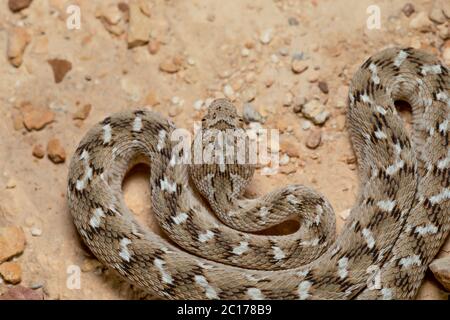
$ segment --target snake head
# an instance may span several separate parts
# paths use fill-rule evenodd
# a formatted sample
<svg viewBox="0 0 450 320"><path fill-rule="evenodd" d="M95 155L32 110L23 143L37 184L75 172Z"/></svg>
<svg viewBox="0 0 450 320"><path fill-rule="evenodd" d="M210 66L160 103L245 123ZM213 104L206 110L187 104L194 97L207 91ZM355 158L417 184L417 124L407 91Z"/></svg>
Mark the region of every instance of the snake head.
<svg viewBox="0 0 450 320"><path fill-rule="evenodd" d="M242 128L244 122L242 118L238 115L235 107L230 100L223 98L215 100L211 103L207 113L202 120L202 125L203 129L213 129L222 130L238 128Z"/></svg>

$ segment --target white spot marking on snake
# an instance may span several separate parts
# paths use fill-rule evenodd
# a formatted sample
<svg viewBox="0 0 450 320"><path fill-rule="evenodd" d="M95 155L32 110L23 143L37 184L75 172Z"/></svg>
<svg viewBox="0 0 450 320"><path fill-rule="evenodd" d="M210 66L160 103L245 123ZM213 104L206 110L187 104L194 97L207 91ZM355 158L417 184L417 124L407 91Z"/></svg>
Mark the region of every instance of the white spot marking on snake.
<svg viewBox="0 0 450 320"><path fill-rule="evenodd" d="M232 252L237 255L241 255L242 254L248 250L248 242L244 241L243 241L241 242L240 242L239 246L235 247Z"/></svg>
<svg viewBox="0 0 450 320"><path fill-rule="evenodd" d="M198 236L198 240L203 243L208 241L213 238L215 234L210 230L205 231L207 232L201 234Z"/></svg>
<svg viewBox="0 0 450 320"><path fill-rule="evenodd" d="M440 193L429 198L429 200L432 205L440 203L446 200L450 199L450 189L448 188L444 188Z"/></svg>
<svg viewBox="0 0 450 320"><path fill-rule="evenodd" d="M397 161L393 164L389 166L386 168L386 172L388 175L392 175L394 174L402 168L403 168L404 164L404 161L402 160L398 160L400 161Z"/></svg>
<svg viewBox="0 0 450 320"><path fill-rule="evenodd" d="M403 258L401 258L399 264L403 266L401 267L408 268L413 265L421 266L422 263L419 256L417 255L413 255Z"/></svg>
<svg viewBox="0 0 450 320"><path fill-rule="evenodd" d="M133 124L132 131L137 132L141 131L142 127L142 119L140 117L136 117L134 120Z"/></svg>
<svg viewBox="0 0 450 320"><path fill-rule="evenodd" d="M80 191L84 189L86 185L87 181L91 179L93 174L93 169L87 165L85 173L81 180L77 180L76 183L76 189Z"/></svg>
<svg viewBox="0 0 450 320"><path fill-rule="evenodd" d="M319 240L318 238L314 238L314 239L307 240L303 240L299 243L303 246L317 246L319 244Z"/></svg>
<svg viewBox="0 0 450 320"><path fill-rule="evenodd" d="M394 60L394 65L397 67L399 67L404 61L408 55L408 53L402 50L400 50L398 54Z"/></svg>
<svg viewBox="0 0 450 320"><path fill-rule="evenodd" d="M160 180L160 187L162 191L166 191L170 193L174 193L176 190L177 186L176 182L171 183L167 178L166 175L163 180Z"/></svg>
<svg viewBox="0 0 450 320"><path fill-rule="evenodd" d="M388 288L383 288L381 291L383 300L392 300L392 290Z"/></svg>
<svg viewBox="0 0 450 320"><path fill-rule="evenodd" d="M371 79L374 83L375 84L379 84L380 82L380 78L378 77L377 70L377 66L373 63L372 62L369 66L369 70L371 71L372 75Z"/></svg>
<svg viewBox="0 0 450 320"><path fill-rule="evenodd" d="M269 213L269 209L266 207L264 206L260 208L259 212L259 216L264 219Z"/></svg>
<svg viewBox="0 0 450 320"><path fill-rule="evenodd" d="M417 226L415 229L415 233L416 233L422 236L430 234L436 234L438 230L438 229L435 225L431 224L427 224L429 225L421 226Z"/></svg>
<svg viewBox="0 0 450 320"><path fill-rule="evenodd" d="M425 75L430 74L439 74L442 72L441 67L441 65L425 65L421 67L421 74L425 76Z"/></svg>
<svg viewBox="0 0 450 320"><path fill-rule="evenodd" d="M438 100L446 103L449 108L450 106L450 99L446 92L442 91L437 94L436 93L436 97Z"/></svg>
<svg viewBox="0 0 450 320"><path fill-rule="evenodd" d="M160 151L163 149L165 142L165 140L167 133L165 130L160 130L158 136L157 150Z"/></svg>
<svg viewBox="0 0 450 320"><path fill-rule="evenodd" d="M448 149L448 153L446 158L443 159L438 161L437 165L438 169L442 169L441 170L445 169L449 166L450 162L450 149Z"/></svg>
<svg viewBox="0 0 450 320"><path fill-rule="evenodd" d="M102 209L102 208L96 208L94 211L89 223L93 228L98 228L101 222L101 218L106 216L105 215Z"/></svg>
<svg viewBox="0 0 450 320"><path fill-rule="evenodd" d="M362 233L369 249L372 249L374 247L375 243L375 241L372 233L369 229L365 228L362 231Z"/></svg>
<svg viewBox="0 0 450 320"><path fill-rule="evenodd" d="M171 275L164 269L165 261L161 260L162 259L155 258L154 261L154 266L158 269L161 274L162 280L164 283L173 284L173 280Z"/></svg>
<svg viewBox="0 0 450 320"><path fill-rule="evenodd" d="M383 115L385 115L387 113L386 109L381 106L377 105L375 108L377 112Z"/></svg>
<svg viewBox="0 0 450 320"><path fill-rule="evenodd" d="M317 225L319 225L321 220L321 218L323 214L323 210L322 206L318 205L316 207L316 215L314 219L314 223Z"/></svg>
<svg viewBox="0 0 450 320"><path fill-rule="evenodd" d="M247 294L251 300L264 300L265 298L260 289L256 288L250 288L247 290Z"/></svg>
<svg viewBox="0 0 450 320"><path fill-rule="evenodd" d="M342 257L338 262L338 274L341 279L343 279L347 277L348 273L347 267L348 265L348 258L346 257Z"/></svg>
<svg viewBox="0 0 450 320"><path fill-rule="evenodd" d="M298 287L298 295L300 300L306 300L309 296L310 298L309 290L312 284L310 281L301 281Z"/></svg>
<svg viewBox="0 0 450 320"><path fill-rule="evenodd" d="M120 245L121 251L119 252L119 256L124 260L128 262L129 262L131 257L131 253L129 251L127 246L133 242L130 239L126 238L122 238L120 241Z"/></svg>
<svg viewBox="0 0 450 320"><path fill-rule="evenodd" d="M396 204L396 201L394 200L382 200L377 202L377 206L382 210L389 213L393 210Z"/></svg>
<svg viewBox="0 0 450 320"><path fill-rule="evenodd" d="M295 274L300 277L305 277L309 274L310 270L307 269L307 270L300 271Z"/></svg>
<svg viewBox="0 0 450 320"><path fill-rule="evenodd" d="M382 131L380 130L375 131L374 133L376 137L376 138L380 140L385 139L387 138L386 134Z"/></svg>
<svg viewBox="0 0 450 320"><path fill-rule="evenodd" d="M108 144L111 140L112 136L112 130L110 124L107 124L102 127L103 129L103 142L104 144Z"/></svg>
<svg viewBox="0 0 450 320"><path fill-rule="evenodd" d="M449 120L447 119L445 120L440 124L439 125L439 130L441 133L445 133L448 129L448 126Z"/></svg>
<svg viewBox="0 0 450 320"><path fill-rule="evenodd" d="M272 246L274 258L279 261L285 258L286 257L284 252L277 246Z"/></svg>
<svg viewBox="0 0 450 320"><path fill-rule="evenodd" d="M372 102L372 101L368 95L366 94L368 93L365 93L361 95L361 100L365 103L371 104Z"/></svg>
<svg viewBox="0 0 450 320"><path fill-rule="evenodd" d="M195 282L203 288L205 289L205 294L207 298L212 299L218 299L217 293L213 287L209 285L209 284L205 277L204 276L196 275L195 278Z"/></svg>
<svg viewBox="0 0 450 320"><path fill-rule="evenodd" d="M182 212L183 213L180 213L174 217L172 217L172 219L175 223L176 224L178 225L185 222L187 220L188 216L186 213Z"/></svg>
<svg viewBox="0 0 450 320"><path fill-rule="evenodd" d="M292 194L289 194L286 198L290 204L295 205L301 204L300 203L297 198L297 197Z"/></svg>

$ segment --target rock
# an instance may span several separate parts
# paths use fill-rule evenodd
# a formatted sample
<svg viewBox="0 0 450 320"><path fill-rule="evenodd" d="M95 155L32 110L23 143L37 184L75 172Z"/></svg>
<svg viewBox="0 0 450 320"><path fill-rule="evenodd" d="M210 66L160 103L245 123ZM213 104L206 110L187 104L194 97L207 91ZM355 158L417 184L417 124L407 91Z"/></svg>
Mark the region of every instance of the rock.
<svg viewBox="0 0 450 320"><path fill-rule="evenodd" d="M228 84L224 86L223 92L225 96L226 97L231 100L235 100L235 93L233 87L230 85Z"/></svg>
<svg viewBox="0 0 450 320"><path fill-rule="evenodd" d="M290 92L286 92L286 93L283 98L283 106L288 107L292 105L294 98L293 94Z"/></svg>
<svg viewBox="0 0 450 320"><path fill-rule="evenodd" d="M48 157L52 162L56 164L64 162L66 158L66 154L64 149L61 144L60 140L56 138L50 139L47 145L47 151Z"/></svg>
<svg viewBox="0 0 450 320"><path fill-rule="evenodd" d="M100 12L96 15L100 19L103 25L107 31L117 36L119 36L125 32L125 23L123 17L123 12L118 5L112 4L102 8Z"/></svg>
<svg viewBox="0 0 450 320"><path fill-rule="evenodd" d="M248 57L250 55L250 51L249 49L244 47L245 48L242 48L241 52L241 56L244 57Z"/></svg>
<svg viewBox="0 0 450 320"><path fill-rule="evenodd" d="M280 158L279 160L279 164L283 166L288 164L290 160L289 156L287 154L283 154Z"/></svg>
<svg viewBox="0 0 450 320"><path fill-rule="evenodd" d="M439 2L441 1L434 1L432 6L428 14L429 19L437 24L442 24L446 22L446 18L444 14L442 8L442 4Z"/></svg>
<svg viewBox="0 0 450 320"><path fill-rule="evenodd" d="M304 105L307 101L305 97L300 95L295 97L293 103L294 103L294 107L293 109L294 113L300 113Z"/></svg>
<svg viewBox="0 0 450 320"><path fill-rule="evenodd" d="M153 55L154 55L155 53L156 55L160 48L160 42L158 40L154 39L153 39L149 41L148 48L149 53Z"/></svg>
<svg viewBox="0 0 450 320"><path fill-rule="evenodd" d="M63 59L51 59L47 61L53 70L54 78L55 83L59 83L63 80L66 75L72 68L72 64L70 61Z"/></svg>
<svg viewBox="0 0 450 320"><path fill-rule="evenodd" d="M129 6L129 22L127 40L128 44L128 48L132 48L143 45L148 44L149 40L151 28L151 21L149 17L142 11L140 4L136 2L132 2Z"/></svg>
<svg viewBox="0 0 450 320"><path fill-rule="evenodd" d="M325 94L328 94L329 91L327 82L323 81L319 81L318 86L321 91Z"/></svg>
<svg viewBox="0 0 450 320"><path fill-rule="evenodd" d="M32 1L33 0L9 0L8 3L9 8L13 13L18 12L24 9L29 7Z"/></svg>
<svg viewBox="0 0 450 320"><path fill-rule="evenodd" d="M78 120L85 120L89 115L92 108L92 105L90 104L84 104L83 106L79 107L77 111L73 114L73 119Z"/></svg>
<svg viewBox="0 0 450 320"><path fill-rule="evenodd" d="M435 277L444 287L447 291L450 291L450 256L434 260L430 265L430 268L433 273Z"/></svg>
<svg viewBox="0 0 450 320"><path fill-rule="evenodd" d="M408 3L407 3L403 6L402 11L406 17L410 17L415 11L415 9L413 5L414 4Z"/></svg>
<svg viewBox="0 0 450 320"><path fill-rule="evenodd" d="M422 32L426 32L431 31L431 28L432 24L427 15L425 12L420 12L410 21L410 25L409 23L410 28L415 29Z"/></svg>
<svg viewBox="0 0 450 320"><path fill-rule="evenodd" d="M325 123L328 118L329 118L330 114L325 108L325 107L320 101L313 99L305 104L302 109L302 112L305 117L311 120L314 124L319 125Z"/></svg>
<svg viewBox="0 0 450 320"><path fill-rule="evenodd" d="M45 155L45 150L42 144L36 144L35 146L34 144L32 151L32 155L36 157L37 158L42 159Z"/></svg>
<svg viewBox="0 0 450 320"><path fill-rule="evenodd" d="M252 86L247 86L243 91L241 96L243 101L246 102L250 102L254 100L257 94L257 92L256 87Z"/></svg>
<svg viewBox="0 0 450 320"><path fill-rule="evenodd" d="M32 227L31 230L31 235L35 237L38 237L42 235L42 231L41 229L36 227Z"/></svg>
<svg viewBox="0 0 450 320"><path fill-rule="evenodd" d="M0 263L1 263L11 258L20 254L24 251L25 247L25 235L23 231L20 227L14 227L10 227L0 228Z"/></svg>
<svg viewBox="0 0 450 320"><path fill-rule="evenodd" d="M7 292L0 296L0 300L43 300L44 298L42 291L33 290L29 288L27 288L19 285L17 286L11 287Z"/></svg>
<svg viewBox="0 0 450 320"><path fill-rule="evenodd" d="M292 137L287 137L283 139L282 138L280 145L280 149L284 152L290 157L300 157L300 148L297 143L296 143Z"/></svg>
<svg viewBox="0 0 450 320"><path fill-rule="evenodd" d="M178 115L182 112L182 108L181 110L180 106L176 105L171 105L169 108L168 113L170 117L174 117Z"/></svg>
<svg viewBox="0 0 450 320"><path fill-rule="evenodd" d="M320 72L317 70L313 70L308 74L307 78L308 82L313 83L318 81L319 80Z"/></svg>
<svg viewBox="0 0 450 320"><path fill-rule="evenodd" d="M167 59L163 61L159 64L159 69L164 72L169 73L174 73L178 72L181 68L181 65L179 60L173 58L171 59Z"/></svg>
<svg viewBox="0 0 450 320"><path fill-rule="evenodd" d="M17 186L17 182L16 181L14 178L10 178L7 182L6 185L6 189L12 189L16 187Z"/></svg>
<svg viewBox="0 0 450 320"><path fill-rule="evenodd" d="M157 105L161 103L160 102L155 91L151 90L152 91L149 91L145 99L144 103L147 107L148 106L152 107Z"/></svg>
<svg viewBox="0 0 450 320"><path fill-rule="evenodd" d="M335 107L338 108L343 108L347 107L348 95L348 87L343 85L339 87L336 94Z"/></svg>
<svg viewBox="0 0 450 320"><path fill-rule="evenodd" d="M13 113L12 115L13 127L16 131L20 130L24 128L23 119L22 115L18 113Z"/></svg>
<svg viewBox="0 0 450 320"><path fill-rule="evenodd" d="M302 122L302 128L304 131L309 130L312 126L312 125L311 121L307 120L306 120Z"/></svg>
<svg viewBox="0 0 450 320"><path fill-rule="evenodd" d="M321 130L319 129L315 129L310 131L306 139L306 146L310 149L315 149L320 145L322 136L321 135Z"/></svg>
<svg viewBox="0 0 450 320"><path fill-rule="evenodd" d="M299 74L303 72L308 69L308 65L305 60L293 59L291 63L291 68L294 73Z"/></svg>
<svg viewBox="0 0 450 320"><path fill-rule="evenodd" d="M262 122L263 119L260 113L254 109L252 105L248 103L245 103L243 109L243 118L246 123L255 122Z"/></svg>
<svg viewBox="0 0 450 320"><path fill-rule="evenodd" d="M295 26L299 25L299 24L298 20L294 17L289 17L288 20L288 24L291 26Z"/></svg>
<svg viewBox="0 0 450 320"><path fill-rule="evenodd" d="M0 264L0 274L7 283L16 284L20 283L21 282L21 278L22 272L21 267L18 263L14 262L5 262L2 264Z"/></svg>
<svg viewBox="0 0 450 320"><path fill-rule="evenodd" d="M10 62L14 67L18 67L22 64L24 51L31 40L30 36L26 29L21 27L14 27L8 34L7 56Z"/></svg>
<svg viewBox="0 0 450 320"><path fill-rule="evenodd" d="M273 29L266 29L260 36L260 41L261 43L266 45L270 43L273 37Z"/></svg>
<svg viewBox="0 0 450 320"><path fill-rule="evenodd" d="M48 124L54 121L55 115L53 111L48 108L44 107L36 107L30 104L31 103L26 103L22 108L23 123L26 129L30 131L33 130L40 130L44 128Z"/></svg>

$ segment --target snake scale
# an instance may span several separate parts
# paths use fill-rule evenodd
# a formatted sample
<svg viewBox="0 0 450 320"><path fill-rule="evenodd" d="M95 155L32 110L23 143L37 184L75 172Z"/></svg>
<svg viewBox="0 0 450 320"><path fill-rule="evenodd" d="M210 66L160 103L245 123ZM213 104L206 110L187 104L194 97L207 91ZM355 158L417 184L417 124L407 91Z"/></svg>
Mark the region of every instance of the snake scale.
<svg viewBox="0 0 450 320"><path fill-rule="evenodd" d="M349 132L358 163L360 186L356 202L341 233L335 238L334 211L324 196L302 185L287 186L256 199L244 199L242 194L254 171L254 166L234 162L225 164L184 164L177 160L184 156L182 151L173 152L174 144L171 138L175 128L171 122L148 110L125 111L108 117L91 129L81 141L72 158L68 179L68 203L75 225L83 240L98 259L134 285L162 298L177 299L410 299L415 297L429 264L447 237L450 225L450 199L449 176L450 160L449 137L450 84L449 69L430 54L411 48L388 48L370 57L356 72L350 85L347 116ZM162 229L170 240L159 236L138 224L124 202L121 184L128 167L140 156L144 156L150 164L150 177L152 209ZM202 122L202 129L228 130L242 128L242 121L231 102L219 98L212 103ZM289 235L261 235L256 232L278 224L289 219L297 219L301 228ZM404 100L412 106L413 123L411 135L405 128L394 106L397 100ZM203 199L207 200L215 214L211 214ZM215 142L211 135L202 146Z"/></svg>

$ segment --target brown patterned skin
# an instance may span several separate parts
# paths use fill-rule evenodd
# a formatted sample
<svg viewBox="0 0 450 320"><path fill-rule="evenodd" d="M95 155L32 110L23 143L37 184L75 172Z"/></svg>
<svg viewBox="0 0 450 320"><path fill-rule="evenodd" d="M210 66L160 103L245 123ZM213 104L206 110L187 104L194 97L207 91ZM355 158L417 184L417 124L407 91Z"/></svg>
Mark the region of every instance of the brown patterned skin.
<svg viewBox="0 0 450 320"><path fill-rule="evenodd" d="M76 226L84 241L101 262L114 269L131 283L163 298L183 299L409 299L415 296L428 266L447 236L450 224L450 202L449 173L450 159L448 126L450 105L449 78L448 69L432 56L418 50L391 48L382 51L369 58L356 73L350 86L348 120L351 138L358 161L361 186L356 203L342 232L333 243L334 229L333 212L325 197L304 186L289 186L252 201L241 200L241 193L253 172L252 168L233 163L224 165L189 166L173 161L182 154L172 152L174 144L170 139L174 126L151 111L121 112L106 119L87 133L74 155L69 169L68 202ZM153 210L162 228L178 247L138 225L123 200L121 182L130 162L140 154L150 160ZM205 128L225 129L239 126L240 121L232 105L227 100L216 100L203 121ZM275 237L246 234L243 230L257 231L293 217L302 222L300 230L291 235ZM413 108L413 135L410 139L394 106L395 100L406 100ZM191 184L189 170L194 184L210 203L219 219L209 213Z"/></svg>

